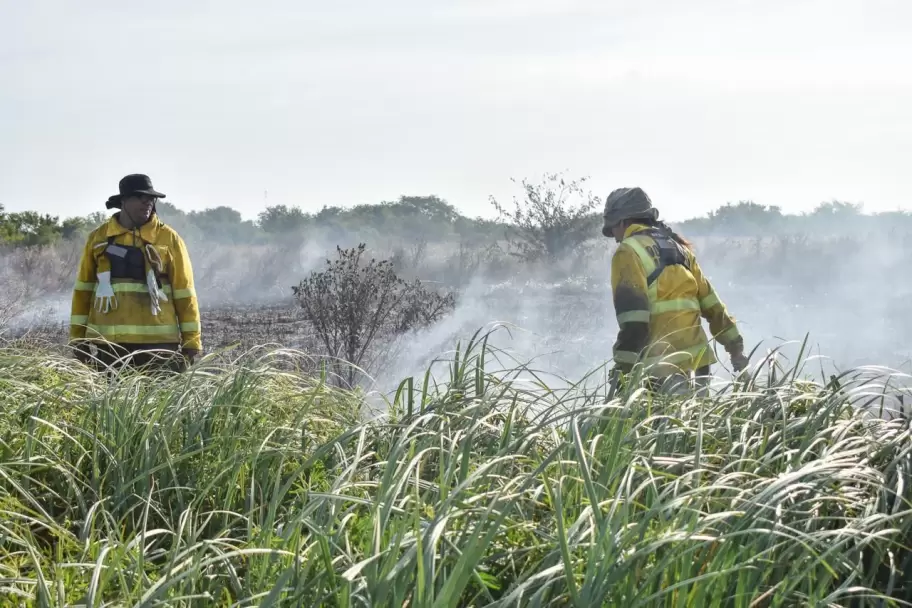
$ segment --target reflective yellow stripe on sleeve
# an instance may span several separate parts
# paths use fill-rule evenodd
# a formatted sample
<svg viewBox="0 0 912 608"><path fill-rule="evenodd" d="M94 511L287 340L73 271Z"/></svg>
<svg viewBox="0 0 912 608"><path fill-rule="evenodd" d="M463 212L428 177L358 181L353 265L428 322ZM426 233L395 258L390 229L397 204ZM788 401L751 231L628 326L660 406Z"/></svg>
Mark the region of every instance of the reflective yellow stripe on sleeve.
<svg viewBox="0 0 912 608"><path fill-rule="evenodd" d="M704 309L708 309L721 303L716 293L712 293L700 300L700 306Z"/></svg>
<svg viewBox="0 0 912 608"><path fill-rule="evenodd" d="M199 322L184 322L180 324L180 330L183 332L187 332L200 331L200 326Z"/></svg>
<svg viewBox="0 0 912 608"><path fill-rule="evenodd" d="M634 322L650 322L650 312L646 310L634 310L626 312L617 315L617 321L619 325Z"/></svg>
<svg viewBox="0 0 912 608"><path fill-rule="evenodd" d="M74 290L79 291L94 291L96 284L95 282L86 282L77 280L74 285Z"/></svg>
<svg viewBox="0 0 912 608"><path fill-rule="evenodd" d="M728 342L736 340L740 336L740 332L736 326L733 326L728 329L724 331L719 335L717 339L723 342Z"/></svg>
<svg viewBox="0 0 912 608"><path fill-rule="evenodd" d="M191 287L186 289L179 289L174 291L174 299L184 299L194 297L196 297L195 289Z"/></svg>
<svg viewBox="0 0 912 608"><path fill-rule="evenodd" d="M639 359L638 354L630 351L618 351L614 353L614 361L618 363L634 365Z"/></svg>
<svg viewBox="0 0 912 608"><path fill-rule="evenodd" d="M70 318L70 325L85 325L88 321L88 315L72 315Z"/></svg>

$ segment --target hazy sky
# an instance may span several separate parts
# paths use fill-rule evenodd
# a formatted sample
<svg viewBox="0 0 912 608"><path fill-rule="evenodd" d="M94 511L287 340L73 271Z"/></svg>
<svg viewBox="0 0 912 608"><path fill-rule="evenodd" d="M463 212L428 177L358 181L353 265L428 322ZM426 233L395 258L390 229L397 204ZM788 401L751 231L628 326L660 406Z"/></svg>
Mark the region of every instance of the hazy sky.
<svg viewBox="0 0 912 608"><path fill-rule="evenodd" d="M751 199L797 212L834 198L863 203L868 211L912 207L912 3L907 0L624 1L580 0L242 1L0 0L0 200L9 210L32 209L66 215L100 210L124 173L145 172L180 208L195 209L227 204L251 218L267 203L299 205L306 209L390 200L402 194L439 194L469 215L490 214L489 193L508 199L514 191L509 179L562 170L589 177L598 195L624 185L642 185L671 220L699 215L730 200Z"/></svg>

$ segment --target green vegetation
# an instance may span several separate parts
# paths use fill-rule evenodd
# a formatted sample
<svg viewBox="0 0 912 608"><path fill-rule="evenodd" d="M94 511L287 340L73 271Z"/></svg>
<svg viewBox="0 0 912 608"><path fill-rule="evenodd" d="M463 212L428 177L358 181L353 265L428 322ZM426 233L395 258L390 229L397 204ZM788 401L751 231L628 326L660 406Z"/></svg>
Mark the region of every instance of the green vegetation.
<svg viewBox="0 0 912 608"><path fill-rule="evenodd" d="M523 259L554 258L575 248L582 240L599 237L602 198L582 189L588 178L565 178L560 174L545 174L537 183L525 179L516 183L520 193L509 210L491 196L489 202L497 220L465 217L438 195L402 196L397 200L348 207L324 206L314 214L295 206L278 205L267 207L253 220L244 220L239 212L226 206L186 212L166 200L158 204L159 215L191 242L231 244L261 244L287 241L300 243L311 238L344 246L354 246L361 242L393 241L460 242L475 245L506 238L514 252ZM912 226L912 215L901 211L863 215L861 205L835 201L820 203L811 214L783 214L780 207L741 200L736 204L728 203L703 217L683 221L677 225L691 236L768 236L772 234L816 233L838 234ZM66 219L30 211L7 213L0 203L0 244L19 246L49 245L68 240L81 241L88 231L102 223L108 215L102 211ZM656 203L667 214L669 203Z"/></svg>
<svg viewBox="0 0 912 608"><path fill-rule="evenodd" d="M105 216L100 213L94 213L87 217L72 217L61 222L59 217L30 211L11 213L5 212L4 206L0 203L0 244L19 246L41 246L50 245L63 240L79 238L104 220Z"/></svg>
<svg viewBox="0 0 912 608"><path fill-rule="evenodd" d="M66 359L14 346L0 350L0 592L3 605L248 606L712 606L881 605L912 601L912 430L909 419L884 420L858 409L858 401L881 394L884 387L846 377L820 385L796 380L795 373L760 374L740 386L726 385L710 398L652 398L633 385L620 395L608 395L597 369L582 383L548 389L542 376L527 368L494 370L499 355L480 338L433 369L443 375L405 380L378 416L379 398L330 388L322 378L300 374L304 356L294 352L257 350L232 360L208 358L185 376L103 378Z"/></svg>
<svg viewBox="0 0 912 608"><path fill-rule="evenodd" d="M286 240L298 242L309 235L318 234L325 241L343 242L352 235L363 237L403 237L413 240L418 233L428 240L471 240L502 236L503 231L493 220L469 219L458 213L452 206L436 196L416 197L402 196L398 201L359 205L350 208L324 207L315 214L305 212L298 207L272 206L260 213L256 221L244 220L236 210L223 206L197 211L186 212L167 201L158 202L158 214L190 241L230 244L260 244ZM68 240L82 240L89 231L107 220L107 213L96 212L87 217L75 217L62 220L56 216L32 212L6 213L0 204L0 244L19 246L50 245Z"/></svg>
<svg viewBox="0 0 912 608"><path fill-rule="evenodd" d="M231 296L294 296L298 310L276 325L302 330L308 353L257 347L240 355L214 352L184 375L105 377L67 357L62 344L40 347L23 342L0 347L0 605L79 606L680 606L910 605L912 599L912 423L908 411L889 417L879 408L904 401L895 379L854 372L814 384L804 369L783 370L762 361L752 377L718 386L708 398L652 396L633 380L618 395L607 387L604 368L571 382L511 363L481 335L420 377L404 379L392 395L365 394L356 381L394 360L393 345L424 358L423 336L412 333L448 315L470 280L495 284L475 302L498 298L552 315L540 322L550 334L566 334L568 350L604 356L603 297L591 284L604 284L611 244L598 236L598 198L553 174L538 185L526 182L510 213L492 199L502 221L468 220L438 197L403 197L394 202L307 213L296 207L269 207L253 222L226 206L188 214L163 201L158 210L200 253L194 256L199 290L217 309ZM744 201L683 224L687 236L754 235L748 239L703 239L700 254L758 285L789 270L791 299L833 283L829 262L863 236L843 232L902 226L905 214L864 215L858 206L829 202L808 215L790 216L775 208ZM50 294L67 292L85 231L104 221L104 214L67 219L1 210L0 329ZM226 334L266 343L272 317L249 308ZM900 276L907 257L874 249L854 261L860 269L872 258L888 276ZM908 309L901 298L896 308L883 308L882 327L904 327ZM847 283L860 294L877 273L855 272ZM555 293L543 295L542 277L554 276ZM383 243L393 251L367 249L362 242ZM822 241L792 234L822 232ZM332 244L338 259L322 262Z"/></svg>

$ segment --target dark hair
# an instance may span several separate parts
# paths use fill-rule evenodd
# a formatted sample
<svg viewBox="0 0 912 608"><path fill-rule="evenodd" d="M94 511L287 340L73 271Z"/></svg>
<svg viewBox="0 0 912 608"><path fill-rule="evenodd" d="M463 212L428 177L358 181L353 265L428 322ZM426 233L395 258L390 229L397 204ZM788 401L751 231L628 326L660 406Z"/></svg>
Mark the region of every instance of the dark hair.
<svg viewBox="0 0 912 608"><path fill-rule="evenodd" d="M656 228L665 233L681 245L692 250L693 246L691 242L677 233L663 221L650 218L637 218L630 221L644 224L645 225Z"/></svg>

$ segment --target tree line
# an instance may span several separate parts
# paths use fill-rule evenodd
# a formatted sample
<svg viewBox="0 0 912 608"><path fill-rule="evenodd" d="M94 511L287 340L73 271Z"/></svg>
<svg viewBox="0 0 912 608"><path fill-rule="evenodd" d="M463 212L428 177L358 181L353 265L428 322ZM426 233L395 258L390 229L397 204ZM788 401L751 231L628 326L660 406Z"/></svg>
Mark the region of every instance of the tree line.
<svg viewBox="0 0 912 608"><path fill-rule="evenodd" d="M436 196L402 196L397 201L358 205L350 208L325 207L313 214L295 206L278 205L265 208L255 220L245 220L237 210L226 206L220 206L199 211L185 211L169 201L158 201L157 214L186 238L229 243L266 243L285 238L297 238L314 230L328 236L372 231L391 236L423 235L426 240L482 237L496 234L498 230L497 222L481 218L468 218L457 212L453 206ZM96 212L89 215L63 218L59 216L31 211L9 212L0 203L0 243L9 246L44 246L67 240L82 239L93 229L107 221L109 214Z"/></svg>
<svg viewBox="0 0 912 608"><path fill-rule="evenodd" d="M184 211L171 202L159 201L158 214L188 240L246 244L270 243L283 240L296 241L317 233L323 241L344 243L377 238L434 242L482 243L505 238L521 245L523 258L558 254L586 239L599 236L602 199L585 189L586 178L569 180L558 174L546 174L540 182L521 181L511 207L491 197L489 201L496 213L495 219L466 217L440 196L402 196L397 200L344 208L325 206L314 214L296 206L279 205L266 207L255 220L244 220L238 211L224 205L199 211ZM912 229L912 215L902 211L865 214L860 204L833 201L820 204L811 213L787 214L778 206L741 201L726 204L703 216L672 224L690 236L762 236L799 233L824 234L857 233L859 229L881 230ZM93 229L107 220L108 214L101 211L85 216L63 218L31 211L7 212L0 203L0 245L8 247L45 246L68 240L82 240Z"/></svg>

